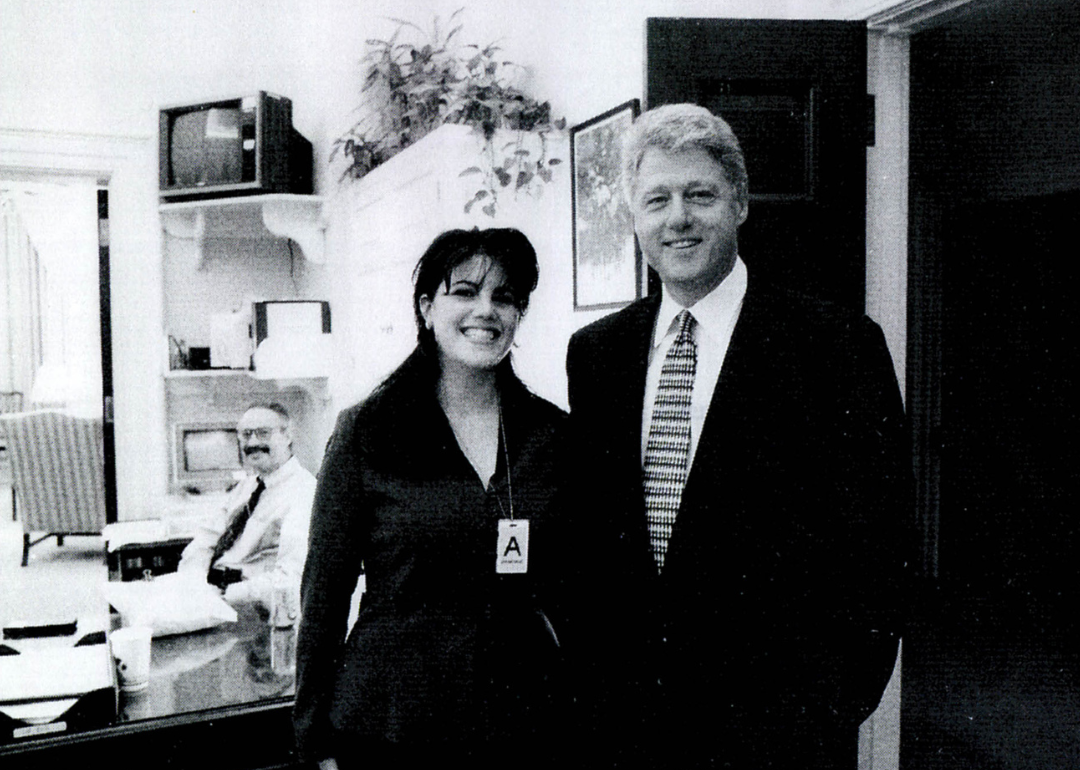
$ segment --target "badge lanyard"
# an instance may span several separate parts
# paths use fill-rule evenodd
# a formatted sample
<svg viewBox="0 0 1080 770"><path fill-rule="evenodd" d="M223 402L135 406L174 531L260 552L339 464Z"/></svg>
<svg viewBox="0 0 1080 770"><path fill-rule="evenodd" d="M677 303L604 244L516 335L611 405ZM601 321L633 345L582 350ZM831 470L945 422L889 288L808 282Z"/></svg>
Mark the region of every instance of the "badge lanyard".
<svg viewBox="0 0 1080 770"><path fill-rule="evenodd" d="M500 402L499 413L499 423L506 468L509 505L509 519L499 519L496 557L496 572L502 574L526 574L528 569L529 519L515 519L512 483L512 473L505 427ZM496 499L501 509L501 502L497 495Z"/></svg>
<svg viewBox="0 0 1080 770"><path fill-rule="evenodd" d="M502 412L501 401L499 407L499 427L502 440L504 460L506 466L509 509L509 520L515 520L512 484L512 474L508 449L508 445L504 421Z"/></svg>

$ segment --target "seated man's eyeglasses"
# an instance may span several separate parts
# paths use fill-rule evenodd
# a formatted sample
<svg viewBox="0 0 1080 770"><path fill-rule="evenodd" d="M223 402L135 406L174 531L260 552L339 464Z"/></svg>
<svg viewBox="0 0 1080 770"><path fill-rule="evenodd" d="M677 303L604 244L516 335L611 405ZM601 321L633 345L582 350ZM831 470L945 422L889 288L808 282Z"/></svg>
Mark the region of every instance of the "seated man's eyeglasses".
<svg viewBox="0 0 1080 770"><path fill-rule="evenodd" d="M282 429L279 427L275 428L265 427L261 428L238 430L237 434L239 438L246 441L255 438L263 441L267 440L272 436L274 432Z"/></svg>

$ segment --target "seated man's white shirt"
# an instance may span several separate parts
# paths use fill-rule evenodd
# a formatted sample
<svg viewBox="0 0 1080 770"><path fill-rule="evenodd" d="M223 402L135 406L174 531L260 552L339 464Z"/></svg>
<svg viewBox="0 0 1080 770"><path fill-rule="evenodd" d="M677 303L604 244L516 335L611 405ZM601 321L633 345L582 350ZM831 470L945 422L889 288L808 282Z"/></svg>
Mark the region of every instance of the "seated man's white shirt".
<svg viewBox="0 0 1080 770"><path fill-rule="evenodd" d="M265 487L241 534L233 545L216 562L214 566L240 569L244 580L228 587L225 598L231 603L255 601L271 608L274 584L285 585L297 593L307 551L308 530L316 483L315 477L293 457L276 470L263 478ZM205 580L214 548L227 525L248 501L257 484L257 476L251 475L232 490L221 513L203 526L183 552L179 571L200 575Z"/></svg>
<svg viewBox="0 0 1080 770"><path fill-rule="evenodd" d="M689 308L696 322L693 333L697 352L697 362L691 400L691 446L688 461L688 468L692 466L701 433L748 285L747 269L741 258L737 257L732 270L714 290ZM652 413L664 360L678 333L676 318L684 309L664 286L650 350L642 415L641 454L643 463L652 419Z"/></svg>

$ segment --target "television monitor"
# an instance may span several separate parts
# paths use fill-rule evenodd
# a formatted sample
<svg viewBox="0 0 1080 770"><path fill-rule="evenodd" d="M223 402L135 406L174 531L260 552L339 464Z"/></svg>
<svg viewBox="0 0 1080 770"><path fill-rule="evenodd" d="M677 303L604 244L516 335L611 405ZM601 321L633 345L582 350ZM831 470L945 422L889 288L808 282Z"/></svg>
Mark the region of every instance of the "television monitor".
<svg viewBox="0 0 1080 770"><path fill-rule="evenodd" d="M174 491L210 492L227 489L243 476L243 463L234 423L187 423L174 426L173 477Z"/></svg>
<svg viewBox="0 0 1080 770"><path fill-rule="evenodd" d="M261 91L253 95L208 102L165 107L159 111L159 190L162 201L186 200L266 193L293 193L308 194L312 192L312 145L292 127L292 102L287 98Z"/></svg>

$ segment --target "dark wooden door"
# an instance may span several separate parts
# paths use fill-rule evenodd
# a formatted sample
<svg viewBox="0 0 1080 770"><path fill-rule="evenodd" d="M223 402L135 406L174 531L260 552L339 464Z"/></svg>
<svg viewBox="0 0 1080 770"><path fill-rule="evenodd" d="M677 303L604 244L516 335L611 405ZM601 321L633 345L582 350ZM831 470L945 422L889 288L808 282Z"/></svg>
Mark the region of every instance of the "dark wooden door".
<svg viewBox="0 0 1080 770"><path fill-rule="evenodd" d="M862 310L865 290L865 247L866 147L868 139L867 34L864 22L697 19L648 19L647 24L647 106L690 101L707 107L730 122L744 148L750 182L751 200L748 219L739 231L740 254L755 273Z"/></svg>

